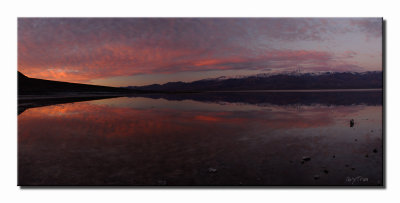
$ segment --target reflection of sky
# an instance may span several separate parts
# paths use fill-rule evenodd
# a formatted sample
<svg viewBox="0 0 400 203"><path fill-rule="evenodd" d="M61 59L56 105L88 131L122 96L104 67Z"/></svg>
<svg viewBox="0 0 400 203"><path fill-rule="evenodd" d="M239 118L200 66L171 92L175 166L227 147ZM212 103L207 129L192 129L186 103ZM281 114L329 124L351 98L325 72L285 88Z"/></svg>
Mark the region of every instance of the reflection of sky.
<svg viewBox="0 0 400 203"><path fill-rule="evenodd" d="M381 70L382 58L381 42L382 38L381 27L381 19L371 18L309 19L305 18L233 19L214 19L210 18L196 19L100 19L19 18L18 23L18 69L28 76L47 79L118 86L163 83L170 81L188 81L216 77L292 71L300 67L304 71L310 72L321 71L360 71Z"/></svg>
<svg viewBox="0 0 400 203"><path fill-rule="evenodd" d="M133 132L143 134L161 133L168 129L179 129L184 133L196 132L205 126L220 128L225 127L229 129L240 128L242 133L246 133L248 124L261 131L268 129L281 129L286 131L292 129L325 128L331 126L342 125L347 127L349 119L364 120L378 126L380 125L381 114L378 107L358 105L344 106L322 106L318 105L308 106L282 106L274 105L260 106L237 103L238 104L228 103L206 103L188 100L182 101L170 101L163 99L135 98L116 98L50 106L29 109L19 116L19 123L22 131L21 135L36 134L31 131L51 128L58 129L71 129L76 128L81 129L92 128L94 135L105 136L129 136ZM85 129L75 133L86 133Z"/></svg>
<svg viewBox="0 0 400 203"><path fill-rule="evenodd" d="M80 102L34 108L30 108L18 116L19 183L51 185L58 184L86 185L90 184L99 185L109 184L113 185L156 185L165 182L178 185L263 185L280 184L291 185L295 184L306 185L320 184L343 185L346 177L359 175L369 178L369 182L364 184L374 185L381 181L382 167L381 149L382 139L382 106L351 105L347 106L325 106L321 105L303 106L286 106L272 105L262 106L226 103L222 104L191 101L170 101L162 99L136 98L116 98L85 102ZM304 155L312 157L310 162L305 164L300 163ZM207 172L209 166L218 169L217 174ZM355 126L351 129L348 122L351 118L355 120ZM312 177L318 173L322 178L316 182ZM329 169L329 174L322 173L323 167ZM374 148L378 149L378 153L371 152ZM354 167L357 171L352 171L349 167ZM367 153L370 158L364 158Z"/></svg>

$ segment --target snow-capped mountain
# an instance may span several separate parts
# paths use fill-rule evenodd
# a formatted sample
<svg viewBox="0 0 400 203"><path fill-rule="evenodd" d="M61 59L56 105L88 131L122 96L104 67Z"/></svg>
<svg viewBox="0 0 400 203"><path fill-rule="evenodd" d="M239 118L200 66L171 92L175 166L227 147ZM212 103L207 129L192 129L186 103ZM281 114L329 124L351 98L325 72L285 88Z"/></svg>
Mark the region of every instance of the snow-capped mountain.
<svg viewBox="0 0 400 203"><path fill-rule="evenodd" d="M140 90L171 91L171 92L190 91L225 91L248 90L284 90L315 89L355 89L378 88L383 88L383 73L380 71L372 71L370 72L330 72L302 73L296 72L272 74L260 74L247 76L221 77L200 80L192 82L170 82L162 85L156 84L145 86L130 86L129 88Z"/></svg>

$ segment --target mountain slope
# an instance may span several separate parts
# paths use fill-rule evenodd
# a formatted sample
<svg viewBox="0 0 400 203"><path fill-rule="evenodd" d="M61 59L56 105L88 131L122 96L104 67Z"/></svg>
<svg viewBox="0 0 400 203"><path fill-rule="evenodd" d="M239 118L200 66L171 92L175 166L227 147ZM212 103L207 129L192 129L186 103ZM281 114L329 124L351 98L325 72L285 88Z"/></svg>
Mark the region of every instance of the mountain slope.
<svg viewBox="0 0 400 203"><path fill-rule="evenodd" d="M317 74L310 73L300 74L282 74L261 76L259 75L246 77L221 79L221 78L201 80L187 83L183 82L170 82L162 85L156 84L145 86L131 86L127 88L139 90L168 91L228 91L251 90L294 90L325 89L358 89L381 88L383 87L383 72L373 71L375 72L354 73L350 72L334 73L329 72Z"/></svg>
<svg viewBox="0 0 400 203"><path fill-rule="evenodd" d="M139 92L136 90L131 90L124 88L102 86L83 84L64 82L30 78L18 71L18 95L43 95L59 93L122 93Z"/></svg>

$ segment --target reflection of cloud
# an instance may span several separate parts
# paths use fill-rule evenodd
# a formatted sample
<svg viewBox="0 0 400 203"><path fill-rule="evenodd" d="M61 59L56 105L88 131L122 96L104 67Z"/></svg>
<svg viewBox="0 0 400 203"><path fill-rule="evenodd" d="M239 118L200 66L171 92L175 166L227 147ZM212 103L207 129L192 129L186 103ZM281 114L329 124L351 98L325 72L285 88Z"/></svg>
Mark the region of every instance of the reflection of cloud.
<svg viewBox="0 0 400 203"><path fill-rule="evenodd" d="M19 69L29 76L50 79L82 82L105 77L160 73L174 73L184 71L223 70L279 69L295 67L298 63L303 63L322 68L324 66L334 69L339 65L341 60L354 57L358 53L354 52L335 53L317 48L320 42L331 40L332 36L339 36L344 33L356 33L380 38L381 32L380 19L207 19L68 19L45 18L43 19L23 18L18 20L18 41ZM314 42L313 46L305 48L280 49L272 48L285 44L290 45L299 41ZM350 64L342 70L352 70L358 64ZM362 66L358 65L356 71L363 70Z"/></svg>
<svg viewBox="0 0 400 203"><path fill-rule="evenodd" d="M112 137L128 136L151 135L180 132L181 134L204 133L203 130L214 131L229 131L235 128L236 133L245 133L249 128L272 129L283 129L287 130L297 128L312 128L326 126L334 124L333 116L337 116L344 117L349 114L361 109L350 106L335 107L335 113L331 113L332 109L328 107L305 107L305 111L300 111L293 109L274 107L272 111L207 111L203 110L193 111L180 111L169 109L136 109L124 107L110 107L106 105L95 105L88 103L76 103L72 104L57 105L30 109L19 115L18 119L20 138L27 138L31 135L37 135L44 130L49 133L56 133L62 137L63 133L70 133L72 129L80 129L74 132L77 136L80 134L85 135L89 133L93 135Z"/></svg>
<svg viewBox="0 0 400 203"><path fill-rule="evenodd" d="M244 179L261 184L303 183L314 184L314 171L302 170L299 163L303 155L310 156L319 165L326 165L332 169L332 153L339 157L353 157L355 161L372 150L371 146L377 146L379 153L381 142L381 107L349 106L299 106L269 106L267 111L258 109L249 111L242 107L236 111L223 110L214 112L210 108L177 110L161 107L164 101L153 100L158 108L134 108L120 107L119 103L120 99L104 100L97 105L92 102L83 102L30 109L18 116L18 176L19 184L28 185L113 185L117 184L138 185L150 185L159 184L160 180L168 181L168 185L178 185L237 184ZM348 120L344 122L348 117L356 119L357 128L348 128ZM219 179L207 172L209 167L217 168ZM339 172L348 159L340 162ZM375 167L379 172L381 164L378 160ZM359 140L359 145L353 141L356 136ZM170 102L175 106L184 102ZM375 133L366 133L371 129L376 129ZM154 104L148 98L146 103Z"/></svg>

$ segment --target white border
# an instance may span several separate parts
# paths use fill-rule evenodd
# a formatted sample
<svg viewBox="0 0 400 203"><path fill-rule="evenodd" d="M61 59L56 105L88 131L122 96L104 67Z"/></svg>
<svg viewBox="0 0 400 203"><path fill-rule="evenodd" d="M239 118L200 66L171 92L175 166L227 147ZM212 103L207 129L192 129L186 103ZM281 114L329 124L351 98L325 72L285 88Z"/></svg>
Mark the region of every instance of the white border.
<svg viewBox="0 0 400 203"><path fill-rule="evenodd" d="M400 134L397 127L399 111L400 97L398 93L400 71L399 56L400 26L399 7L394 1L362 0L353 1L345 0L324 1L320 0L301 0L247 1L229 0L220 1L214 0L190 1L166 0L162 1L146 0L137 1L103 0L90 1L76 0L34 0L20 1L1 2L0 35L0 59L2 104L1 109L1 125L2 129L0 145L1 155L0 191L2 202L104 202L127 201L189 202L248 202L259 201L322 202L391 202L399 200L398 187L400 180L400 164L398 160L400 139ZM60 189L22 190L16 186L17 182L16 151L17 144L16 131L17 127L16 100L17 26L17 17L94 17L104 17L384 17L387 23L386 35L387 47L387 89L387 131L386 138L387 158L386 189L248 189L99 189Z"/></svg>

